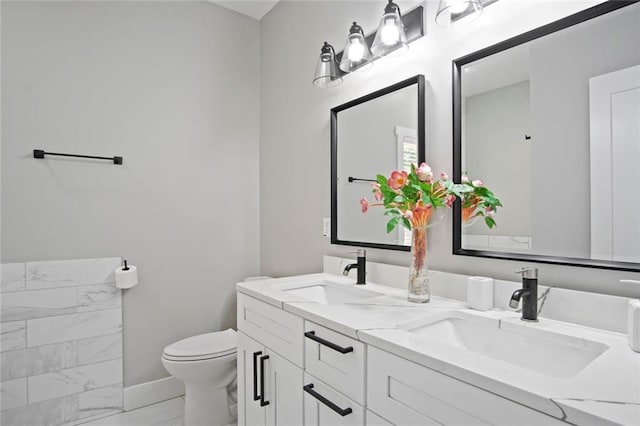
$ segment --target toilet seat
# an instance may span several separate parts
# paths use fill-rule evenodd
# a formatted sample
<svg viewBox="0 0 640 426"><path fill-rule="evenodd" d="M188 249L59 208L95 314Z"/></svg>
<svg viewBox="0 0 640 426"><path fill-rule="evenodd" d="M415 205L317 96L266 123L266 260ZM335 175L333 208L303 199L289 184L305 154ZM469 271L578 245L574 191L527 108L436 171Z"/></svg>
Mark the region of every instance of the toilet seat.
<svg viewBox="0 0 640 426"><path fill-rule="evenodd" d="M228 356L236 353L237 347L237 332L231 328L223 331L202 334L183 339L167 346L164 350L163 355L164 359L172 361L199 361Z"/></svg>

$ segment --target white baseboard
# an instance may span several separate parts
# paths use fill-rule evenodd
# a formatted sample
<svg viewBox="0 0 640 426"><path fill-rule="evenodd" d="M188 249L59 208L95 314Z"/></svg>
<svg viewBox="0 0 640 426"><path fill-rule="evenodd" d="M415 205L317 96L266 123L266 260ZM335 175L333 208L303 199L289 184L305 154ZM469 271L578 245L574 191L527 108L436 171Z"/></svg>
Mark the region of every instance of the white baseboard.
<svg viewBox="0 0 640 426"><path fill-rule="evenodd" d="M123 407L125 411L129 411L138 408L156 403L181 396L185 395L185 390L184 383L172 376L168 377L136 385L124 388L123 403Z"/></svg>

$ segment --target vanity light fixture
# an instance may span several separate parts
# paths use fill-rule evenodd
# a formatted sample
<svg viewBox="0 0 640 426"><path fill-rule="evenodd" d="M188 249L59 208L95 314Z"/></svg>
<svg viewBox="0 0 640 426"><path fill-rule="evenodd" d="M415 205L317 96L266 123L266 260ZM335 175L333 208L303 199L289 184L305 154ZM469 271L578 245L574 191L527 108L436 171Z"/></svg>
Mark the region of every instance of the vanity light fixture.
<svg viewBox="0 0 640 426"><path fill-rule="evenodd" d="M386 55L392 52L399 54L406 52L409 48L404 25L401 18L401 14L399 6L392 1L394 0L389 0L386 6L373 42L371 49L373 54L378 57Z"/></svg>
<svg viewBox="0 0 640 426"><path fill-rule="evenodd" d="M401 16L399 7L392 0L388 0L386 7L377 32L365 36L363 28L354 21L350 29L345 48L342 52L336 53L330 43L324 42L313 82L315 86L324 88L340 85L345 74L371 68L374 60L391 53L407 51L409 43L424 36L424 7L420 5ZM497 1L495 0L481 0L485 1Z"/></svg>
<svg viewBox="0 0 640 426"><path fill-rule="evenodd" d="M469 22L475 19L481 15L483 10L483 5L481 0L440 0L439 6L435 18L437 24L442 27L453 27L458 26L463 23Z"/></svg>
<svg viewBox="0 0 640 426"><path fill-rule="evenodd" d="M333 46L325 41L321 49L321 53L319 58L313 83L315 86L323 88L330 87L334 87L340 85L342 82L342 78L337 63Z"/></svg>
<svg viewBox="0 0 640 426"><path fill-rule="evenodd" d="M343 72L352 72L358 70L370 69L372 66L373 56L368 44L365 39L364 32L361 26L354 21L350 29L346 44L342 56L339 67Z"/></svg>

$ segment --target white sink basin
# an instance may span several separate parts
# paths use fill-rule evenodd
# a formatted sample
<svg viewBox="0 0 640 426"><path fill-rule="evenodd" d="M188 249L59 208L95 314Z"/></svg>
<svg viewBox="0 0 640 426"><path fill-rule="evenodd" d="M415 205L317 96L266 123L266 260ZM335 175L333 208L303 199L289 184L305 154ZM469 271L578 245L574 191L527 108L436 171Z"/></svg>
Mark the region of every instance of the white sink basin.
<svg viewBox="0 0 640 426"><path fill-rule="evenodd" d="M367 289L338 284L323 280L315 282L307 283L290 288L283 288L280 290L288 294L294 295L312 302L331 305L357 302L382 295L381 293L375 292Z"/></svg>
<svg viewBox="0 0 640 426"><path fill-rule="evenodd" d="M576 375L608 349L608 345L571 336L534 328L535 325L521 325L509 324L510 331L498 327L498 320L488 321L484 318L475 319L473 314L452 313L426 324L401 327L417 338L450 346L462 350L473 352L523 368L557 378L569 378Z"/></svg>

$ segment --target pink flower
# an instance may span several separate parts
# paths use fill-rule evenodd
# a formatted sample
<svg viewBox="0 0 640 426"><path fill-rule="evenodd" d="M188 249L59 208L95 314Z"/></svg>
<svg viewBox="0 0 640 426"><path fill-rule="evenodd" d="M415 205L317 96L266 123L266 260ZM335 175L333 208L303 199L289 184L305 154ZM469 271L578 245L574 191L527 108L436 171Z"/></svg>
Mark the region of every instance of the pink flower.
<svg viewBox="0 0 640 426"><path fill-rule="evenodd" d="M433 177L433 173L431 168L430 167L430 166L423 162L416 170L416 173L419 179L424 182L428 182L432 181Z"/></svg>
<svg viewBox="0 0 640 426"><path fill-rule="evenodd" d="M362 212L362 213L366 213L367 212L369 207L369 203L367 199L366 198L362 198L360 201Z"/></svg>
<svg viewBox="0 0 640 426"><path fill-rule="evenodd" d="M443 180L448 180L448 176L445 172L441 172L440 174L440 178Z"/></svg>
<svg viewBox="0 0 640 426"><path fill-rule="evenodd" d="M406 219L411 220L413 217L413 212L410 210L408 210L404 212L403 215Z"/></svg>
<svg viewBox="0 0 640 426"><path fill-rule="evenodd" d="M373 193L374 191L374 196L377 201L381 201L383 198L382 192L381 191L380 186L378 183L374 183L373 186L374 188Z"/></svg>
<svg viewBox="0 0 640 426"><path fill-rule="evenodd" d="M394 190L397 190L401 188L406 185L407 181L407 171L393 171L388 181L388 185Z"/></svg>
<svg viewBox="0 0 640 426"><path fill-rule="evenodd" d="M473 186L478 187L482 187L484 184L482 180L474 180L472 183Z"/></svg>
<svg viewBox="0 0 640 426"><path fill-rule="evenodd" d="M453 194L449 194L445 199L445 204L448 208L452 208L454 201L455 203L456 198Z"/></svg>
<svg viewBox="0 0 640 426"><path fill-rule="evenodd" d="M489 217L493 218L495 215L495 210L490 206L489 205L486 209L486 215Z"/></svg>
<svg viewBox="0 0 640 426"><path fill-rule="evenodd" d="M461 178L461 182L464 183L469 183L470 181L469 177L465 174L463 174Z"/></svg>

